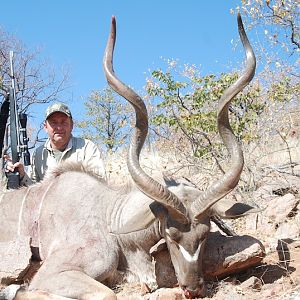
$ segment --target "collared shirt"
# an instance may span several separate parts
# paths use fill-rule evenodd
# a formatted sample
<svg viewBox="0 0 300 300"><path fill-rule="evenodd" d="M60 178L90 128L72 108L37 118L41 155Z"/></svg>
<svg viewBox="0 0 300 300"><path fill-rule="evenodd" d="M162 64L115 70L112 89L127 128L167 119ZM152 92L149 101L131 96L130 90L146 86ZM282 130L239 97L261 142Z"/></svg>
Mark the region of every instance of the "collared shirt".
<svg viewBox="0 0 300 300"><path fill-rule="evenodd" d="M44 145L41 146L36 149L32 157L31 172L29 176L26 174L22 180L22 184L29 185L35 182L39 182L44 178L46 171L49 171L56 166L62 161L79 162L83 163L85 167L89 170L93 172L100 178L106 179L106 175L105 170L104 163L101 157L101 153L97 146L93 142L89 140L76 137L72 136L65 150L61 152L62 151L53 150L51 146L50 139L47 139Z"/></svg>

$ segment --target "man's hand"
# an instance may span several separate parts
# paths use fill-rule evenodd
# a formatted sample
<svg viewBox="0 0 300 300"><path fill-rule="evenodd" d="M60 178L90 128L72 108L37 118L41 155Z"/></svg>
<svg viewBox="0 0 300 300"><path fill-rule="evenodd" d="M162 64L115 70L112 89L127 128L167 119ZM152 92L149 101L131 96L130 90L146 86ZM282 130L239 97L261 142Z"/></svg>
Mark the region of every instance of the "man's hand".
<svg viewBox="0 0 300 300"><path fill-rule="evenodd" d="M24 166L23 163L19 162L17 162L13 164L11 159L8 155L4 155L5 165L5 172L14 172L16 168L17 169L20 175L20 178L23 178L25 174Z"/></svg>

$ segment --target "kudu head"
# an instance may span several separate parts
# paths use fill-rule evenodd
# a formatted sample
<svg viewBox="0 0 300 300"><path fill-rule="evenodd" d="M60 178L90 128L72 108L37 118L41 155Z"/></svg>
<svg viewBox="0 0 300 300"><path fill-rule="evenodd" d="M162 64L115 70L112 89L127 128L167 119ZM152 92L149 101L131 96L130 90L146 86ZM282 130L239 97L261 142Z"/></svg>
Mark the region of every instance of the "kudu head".
<svg viewBox="0 0 300 300"><path fill-rule="evenodd" d="M212 183L204 193L195 188L187 186L178 188L168 188L154 180L144 172L139 163L139 158L148 130L148 118L146 106L140 96L118 79L113 71L113 53L116 37L116 19L112 17L111 29L103 60L104 70L108 83L117 93L125 98L134 108L136 115L135 129L130 144L127 163L129 171L135 183L140 190L152 200L145 207L145 211L137 212L127 229L123 229L123 233L131 231L144 229L157 219L160 221L162 235L166 241L178 281L187 298L205 297L205 289L202 270L202 258L205 242L210 230L210 217L215 214L226 218L243 216L254 208L245 204L227 201L219 201L231 191L238 183L244 164L242 150L229 124L228 108L232 99L251 81L255 72L256 62L254 54L243 27L241 16L238 15L238 27L241 40L246 53L246 65L244 70L237 80L224 93L219 102L217 121L219 133L228 151L231 160L227 172L219 179Z"/></svg>

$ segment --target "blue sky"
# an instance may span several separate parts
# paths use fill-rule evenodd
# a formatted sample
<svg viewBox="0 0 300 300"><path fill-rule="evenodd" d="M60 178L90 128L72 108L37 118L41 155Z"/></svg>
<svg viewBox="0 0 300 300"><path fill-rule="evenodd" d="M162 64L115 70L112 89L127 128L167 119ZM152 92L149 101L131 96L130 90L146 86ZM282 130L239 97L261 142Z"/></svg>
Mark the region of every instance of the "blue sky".
<svg viewBox="0 0 300 300"><path fill-rule="evenodd" d="M120 79L139 91L143 88L148 71L165 66L162 58L178 59L180 64L187 63L201 65L201 70L205 73L229 71L235 68L240 69L241 65L233 63L241 60L243 54L240 48L234 51L232 41L238 40L238 35L235 15L230 14L230 8L234 8L239 5L241 1L231 0L202 1L198 0L156 0L146 1L130 0L92 1L34 0L1 2L1 13L0 26L6 31L14 35L30 49L42 47L42 55L48 58L58 71L65 66L70 67L70 79L71 87L65 94L62 100L70 104L75 119L81 119L83 115L83 102L93 90L101 90L107 86L102 69L102 58L110 27L111 15L117 16L117 40L114 63L116 73ZM39 112L33 112L36 120L43 119ZM39 109L44 110L46 106Z"/></svg>

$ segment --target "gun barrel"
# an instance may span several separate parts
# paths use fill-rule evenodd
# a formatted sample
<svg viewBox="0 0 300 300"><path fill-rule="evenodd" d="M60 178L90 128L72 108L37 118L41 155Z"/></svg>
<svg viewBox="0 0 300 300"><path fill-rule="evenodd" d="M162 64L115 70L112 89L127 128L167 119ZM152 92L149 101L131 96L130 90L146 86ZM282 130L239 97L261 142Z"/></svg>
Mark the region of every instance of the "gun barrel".
<svg viewBox="0 0 300 300"><path fill-rule="evenodd" d="M9 95L10 103L10 126L11 146L16 148L18 153L19 151L20 141L20 137L19 120L17 110L17 103L15 85L14 65L13 62L14 52L10 50L10 61L11 83L11 87L9 91L10 97ZM12 158L14 163L15 162L19 160L19 156L15 154L12 153Z"/></svg>
<svg viewBox="0 0 300 300"><path fill-rule="evenodd" d="M10 135L11 153L11 157L13 164L19 161L22 156L25 167L26 166L30 165L30 154L28 150L28 140L26 131L27 117L25 113L18 115L18 110L16 94L15 78L14 71L13 58L14 54L13 51L10 51L10 58L11 86L9 89L9 99L10 121ZM7 186L10 189L14 189L20 187L20 175L17 169L15 169L14 172L7 172L6 174L8 179Z"/></svg>

